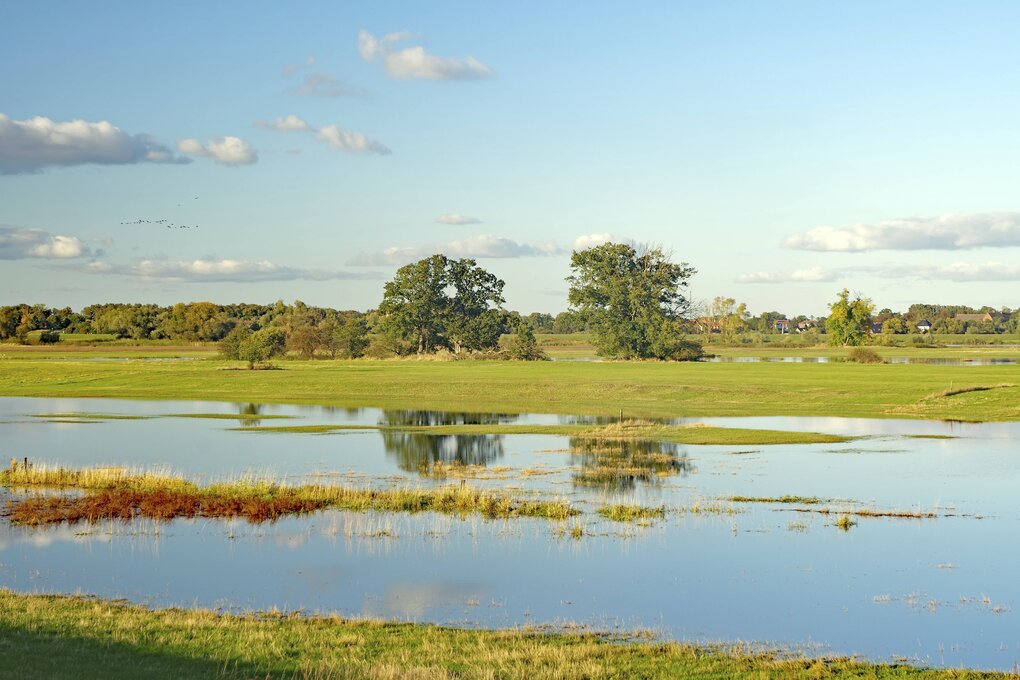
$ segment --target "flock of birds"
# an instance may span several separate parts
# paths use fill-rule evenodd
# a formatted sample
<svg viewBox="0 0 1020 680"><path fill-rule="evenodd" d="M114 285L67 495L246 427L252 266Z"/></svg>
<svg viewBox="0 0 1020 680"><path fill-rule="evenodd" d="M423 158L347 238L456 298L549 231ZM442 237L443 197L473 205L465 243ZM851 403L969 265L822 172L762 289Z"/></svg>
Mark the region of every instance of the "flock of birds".
<svg viewBox="0 0 1020 680"><path fill-rule="evenodd" d="M134 221L121 222L120 224L125 225L152 224L154 225L164 226L168 229L187 229L198 228L199 225L183 225L170 222L166 219L154 220L139 219Z"/></svg>
<svg viewBox="0 0 1020 680"><path fill-rule="evenodd" d="M134 225L149 224L158 226L162 226L168 229L196 229L200 226L198 224L192 225L178 224L165 219L153 220L140 218L133 221L123 221L119 223L122 225ZM193 200L198 200L199 196L195 196ZM182 203L178 203L176 207L181 207Z"/></svg>

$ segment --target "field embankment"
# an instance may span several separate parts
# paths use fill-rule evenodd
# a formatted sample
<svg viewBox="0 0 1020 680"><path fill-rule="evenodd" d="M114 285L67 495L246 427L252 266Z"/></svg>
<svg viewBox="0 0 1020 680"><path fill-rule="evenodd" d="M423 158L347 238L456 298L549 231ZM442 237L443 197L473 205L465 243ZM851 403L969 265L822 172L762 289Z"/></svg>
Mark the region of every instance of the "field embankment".
<svg viewBox="0 0 1020 680"><path fill-rule="evenodd" d="M354 407L365 406L481 412L539 412L637 417L798 415L802 416L899 417L970 420L1020 420L1020 365L962 366L891 364L732 363L423 361L279 361L280 371L221 370L235 364L217 360L168 362L20 359L0 361L0 396L83 397L308 403Z"/></svg>

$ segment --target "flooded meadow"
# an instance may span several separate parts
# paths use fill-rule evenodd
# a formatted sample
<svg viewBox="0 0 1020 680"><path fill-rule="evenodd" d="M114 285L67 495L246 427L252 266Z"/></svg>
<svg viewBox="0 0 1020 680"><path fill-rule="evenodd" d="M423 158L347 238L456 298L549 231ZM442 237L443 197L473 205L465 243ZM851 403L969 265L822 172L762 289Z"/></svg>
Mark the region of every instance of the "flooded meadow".
<svg viewBox="0 0 1020 680"><path fill-rule="evenodd" d="M1011 669L1020 657L1019 590L1016 579L1020 473L1015 461L1020 422L970 423L919 420L783 417L673 419L668 424L825 433L849 438L836 444L687 445L645 440L602 440L557 434L477 433L487 426L605 424L613 419L546 414L462 413L248 403L0 398L0 454L17 462L79 469L101 467L179 475L199 484L269 478L289 485L333 484L367 490L469 488L568 503L574 512L567 520L533 517L491 518L477 514L326 509L267 522L206 518L106 520L31 527L0 520L0 585L22 592L83 592L155 605L201 606L231 611L278 609L442 623L468 627L579 626L618 631L646 630L661 638L704 643L743 643L812 654L856 654L872 660L905 660L935 666ZM0 506L43 494L77 494L81 492L0 487ZM429 426L479 426L464 434L431 434Z"/></svg>

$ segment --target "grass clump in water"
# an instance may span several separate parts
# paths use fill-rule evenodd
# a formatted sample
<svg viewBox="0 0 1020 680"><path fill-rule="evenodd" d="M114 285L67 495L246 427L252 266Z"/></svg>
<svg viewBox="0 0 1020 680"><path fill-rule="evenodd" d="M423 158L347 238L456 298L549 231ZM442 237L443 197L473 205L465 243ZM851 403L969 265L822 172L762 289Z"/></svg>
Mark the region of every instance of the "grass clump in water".
<svg viewBox="0 0 1020 680"><path fill-rule="evenodd" d="M665 518L665 506L651 507L623 504L610 504L598 508L597 513L607 519L620 522L648 522Z"/></svg>
<svg viewBox="0 0 1020 680"><path fill-rule="evenodd" d="M580 514L566 500L522 499L460 485L434 489L393 489L377 490L328 485L285 486L266 481L235 481L200 487L185 479L148 473L134 474L117 467L86 470L21 466L0 472L0 486L19 487L78 488L88 492L81 496L46 496L9 501L6 513L12 522L31 525L142 517L165 520L181 517L242 517L254 522L277 519L282 516L330 508L355 511L434 512L449 514L480 514L488 518L538 517L561 520Z"/></svg>
<svg viewBox="0 0 1020 680"><path fill-rule="evenodd" d="M787 504L794 504L813 505L822 503L825 500L817 497L807 497L803 496L787 495L776 497L759 497L741 496L731 496L726 499L731 502L746 503L764 503Z"/></svg>

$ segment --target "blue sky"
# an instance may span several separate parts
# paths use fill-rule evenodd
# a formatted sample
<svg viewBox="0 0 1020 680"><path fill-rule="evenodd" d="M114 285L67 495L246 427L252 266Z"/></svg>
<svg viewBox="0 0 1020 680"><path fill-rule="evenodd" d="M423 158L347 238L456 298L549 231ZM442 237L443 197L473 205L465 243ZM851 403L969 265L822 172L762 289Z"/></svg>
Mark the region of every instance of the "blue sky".
<svg viewBox="0 0 1020 680"><path fill-rule="evenodd" d="M507 306L524 311L563 311L571 248L609 238L660 244L698 268L694 297L732 296L756 311L821 314L842 286L870 295L880 307L902 308L917 301L1020 307L1020 49L1015 38L1020 12L1018 3L878 2L827 3L805 2L491 3L14 3L5 8L0 40L0 305L21 301L76 306L103 301L291 301L359 309L377 306L383 283L399 265L436 251L472 257L506 281Z"/></svg>

